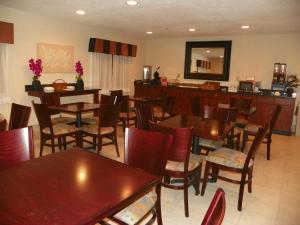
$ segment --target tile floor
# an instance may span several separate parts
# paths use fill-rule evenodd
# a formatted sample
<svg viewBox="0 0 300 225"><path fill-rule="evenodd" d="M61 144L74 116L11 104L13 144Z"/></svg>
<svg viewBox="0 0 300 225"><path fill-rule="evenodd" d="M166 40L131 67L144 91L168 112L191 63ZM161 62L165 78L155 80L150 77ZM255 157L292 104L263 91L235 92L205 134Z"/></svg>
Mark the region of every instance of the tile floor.
<svg viewBox="0 0 300 225"><path fill-rule="evenodd" d="M222 187L226 194L227 207L223 225L295 225L300 224L300 148L300 137L294 137L278 135L274 135L272 146L271 158L270 162L266 160L266 145L262 144L255 160L253 183L253 191L251 195L245 190L242 212L237 211L238 185L233 184L220 181L214 184L209 183L204 196L195 196L193 187L189 188L189 200L190 218L184 217L183 198L183 192L179 191L162 188L162 213L164 225L193 225L200 224L209 205L215 191L218 187ZM113 146L104 146L101 154L119 161L123 160L124 152L123 154L124 136L121 128L119 131L119 145L121 152L121 157L117 159L115 150ZM35 151L37 158L39 154L39 132L38 127L35 127ZM44 154L49 154L51 149L46 149Z"/></svg>

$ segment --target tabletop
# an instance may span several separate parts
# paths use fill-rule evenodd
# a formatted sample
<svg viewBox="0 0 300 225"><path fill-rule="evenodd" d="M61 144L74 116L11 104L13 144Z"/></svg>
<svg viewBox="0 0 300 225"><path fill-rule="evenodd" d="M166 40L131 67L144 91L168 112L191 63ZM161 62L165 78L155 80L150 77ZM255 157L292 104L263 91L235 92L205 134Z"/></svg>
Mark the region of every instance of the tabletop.
<svg viewBox="0 0 300 225"><path fill-rule="evenodd" d="M0 225L7 225L24 224L29 225L38 224L49 225L58 224L62 225L89 224L94 224L106 217L113 214L127 206L147 192L153 187L160 183L161 177L156 176L136 168L130 167L122 163L84 151L79 148L75 148L70 150L49 155L36 159L25 162L0 172Z"/></svg>
<svg viewBox="0 0 300 225"><path fill-rule="evenodd" d="M223 140L233 128L235 124L234 122L228 123L213 119L205 119L201 117L197 116L185 115L177 115L173 117L171 117L159 123L159 125L176 128L185 127L194 127L193 131L193 135L198 137L203 138L214 140Z"/></svg>
<svg viewBox="0 0 300 225"><path fill-rule="evenodd" d="M58 110L62 112L72 113L85 112L96 110L100 109L100 104L91 103L81 102L77 102L75 103L63 104L56 106L49 106L50 109L53 109Z"/></svg>

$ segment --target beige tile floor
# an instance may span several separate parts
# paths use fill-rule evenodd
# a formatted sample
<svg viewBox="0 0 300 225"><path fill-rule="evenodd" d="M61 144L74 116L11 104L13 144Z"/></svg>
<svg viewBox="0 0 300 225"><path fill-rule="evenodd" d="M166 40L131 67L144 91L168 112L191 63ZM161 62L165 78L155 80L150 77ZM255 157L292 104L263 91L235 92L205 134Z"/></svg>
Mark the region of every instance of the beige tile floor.
<svg viewBox="0 0 300 225"><path fill-rule="evenodd" d="M294 137L278 135L274 135L272 146L271 161L266 161L266 145L262 144L255 159L253 185L253 192L250 194L245 190L242 212L237 211L238 185L233 184L220 181L214 184L209 183L204 196L195 196L193 188L189 188L189 200L190 218L184 217L183 200L183 195L182 191L171 190L162 188L162 213L164 225L193 225L200 224L209 205L215 191L218 187L222 187L226 194L227 207L223 225L296 225L300 224L300 149L300 137ZM121 152L121 157L117 159L114 147L108 146L103 147L102 155L119 161L123 161L124 151L124 135L120 128L119 133L119 145ZM38 127L35 127L35 152L37 157L39 154L39 134ZM50 150L46 148L45 154L49 154Z"/></svg>

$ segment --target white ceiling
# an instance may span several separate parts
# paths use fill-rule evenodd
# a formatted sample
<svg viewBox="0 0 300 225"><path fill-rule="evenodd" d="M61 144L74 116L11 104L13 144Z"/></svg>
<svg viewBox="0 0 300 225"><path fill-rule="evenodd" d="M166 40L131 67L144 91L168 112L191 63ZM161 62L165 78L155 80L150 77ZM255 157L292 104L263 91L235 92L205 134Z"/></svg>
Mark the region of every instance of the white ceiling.
<svg viewBox="0 0 300 225"><path fill-rule="evenodd" d="M139 4L135 7L131 7L125 4L125 0L0 0L0 5L30 11L44 15L70 20L89 25L98 26L116 29L131 34L141 36L148 36L145 31L153 31L152 37L187 36L201 36L228 35L261 34L296 33L300 33L300 0L139 0ZM79 16L74 13L79 9L86 11L86 16ZM197 28L196 32L191 33L187 31L190 27ZM250 25L250 29L246 30L240 28L241 25Z"/></svg>

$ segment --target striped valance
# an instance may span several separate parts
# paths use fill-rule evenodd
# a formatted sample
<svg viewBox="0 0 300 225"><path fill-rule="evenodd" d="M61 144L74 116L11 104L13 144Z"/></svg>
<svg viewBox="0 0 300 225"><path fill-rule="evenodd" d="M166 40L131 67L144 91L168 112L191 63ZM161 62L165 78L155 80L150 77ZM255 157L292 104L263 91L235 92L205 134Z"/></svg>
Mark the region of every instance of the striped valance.
<svg viewBox="0 0 300 225"><path fill-rule="evenodd" d="M14 42L14 24L6 22L0 21L0 43L4 43L13 44Z"/></svg>
<svg viewBox="0 0 300 225"><path fill-rule="evenodd" d="M136 57L137 49L137 47L138 46L129 44L118 42L107 40L95 38L90 38L89 47L89 52L105 53L106 54L118 55L127 56Z"/></svg>

